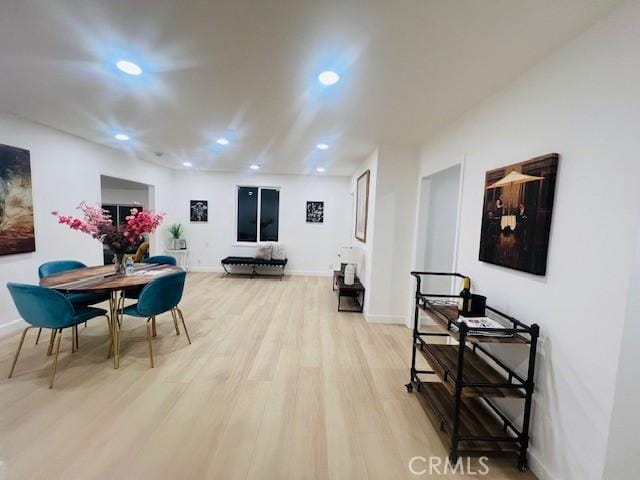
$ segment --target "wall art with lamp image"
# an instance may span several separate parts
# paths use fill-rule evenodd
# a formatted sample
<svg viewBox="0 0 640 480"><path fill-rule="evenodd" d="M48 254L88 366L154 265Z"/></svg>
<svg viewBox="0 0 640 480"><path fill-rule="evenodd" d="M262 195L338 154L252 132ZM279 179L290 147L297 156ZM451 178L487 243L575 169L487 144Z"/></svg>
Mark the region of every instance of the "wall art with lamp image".
<svg viewBox="0 0 640 480"><path fill-rule="evenodd" d="M479 256L478 260L538 275L546 275L547 258L559 155L552 153L487 172L485 179L485 190Z"/></svg>

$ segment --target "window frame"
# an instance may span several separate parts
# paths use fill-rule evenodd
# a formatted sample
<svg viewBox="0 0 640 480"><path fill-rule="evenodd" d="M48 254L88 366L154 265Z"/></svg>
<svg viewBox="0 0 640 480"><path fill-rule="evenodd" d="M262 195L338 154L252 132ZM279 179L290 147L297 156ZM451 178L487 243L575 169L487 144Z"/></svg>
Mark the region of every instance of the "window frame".
<svg viewBox="0 0 640 480"><path fill-rule="evenodd" d="M268 190L275 190L279 192L278 205L278 226L277 235L278 239L277 242L281 242L280 231L280 212L282 189L280 186L259 185L249 184L237 184L235 187L235 214L234 218L236 222L234 240L235 238L234 246L254 247L259 243L261 243L260 236L261 231L260 222L262 203L261 193L263 189ZM256 234L256 242L246 241L238 241L238 215L239 211L238 198L239 188L258 188L258 197L256 227L257 227Z"/></svg>

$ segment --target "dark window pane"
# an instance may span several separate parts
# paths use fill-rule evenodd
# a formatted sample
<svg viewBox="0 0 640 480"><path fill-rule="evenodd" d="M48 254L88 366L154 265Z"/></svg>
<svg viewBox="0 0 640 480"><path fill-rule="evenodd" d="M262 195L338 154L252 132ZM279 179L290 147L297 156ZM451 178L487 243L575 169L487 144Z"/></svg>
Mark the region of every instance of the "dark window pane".
<svg viewBox="0 0 640 480"><path fill-rule="evenodd" d="M130 205L121 205L119 206L118 207L118 221L120 225L126 222L126 217L131 215L131 210L135 208L139 210L141 208L140 206Z"/></svg>
<svg viewBox="0 0 640 480"><path fill-rule="evenodd" d="M102 205L103 209L108 211L114 224L117 222L117 215L118 211L116 205Z"/></svg>
<svg viewBox="0 0 640 480"><path fill-rule="evenodd" d="M237 230L237 241L246 242L257 242L257 222L258 200L258 188L252 187L238 187L238 207Z"/></svg>
<svg viewBox="0 0 640 480"><path fill-rule="evenodd" d="M260 241L278 241L279 204L279 190L263 189L261 193L260 232Z"/></svg>

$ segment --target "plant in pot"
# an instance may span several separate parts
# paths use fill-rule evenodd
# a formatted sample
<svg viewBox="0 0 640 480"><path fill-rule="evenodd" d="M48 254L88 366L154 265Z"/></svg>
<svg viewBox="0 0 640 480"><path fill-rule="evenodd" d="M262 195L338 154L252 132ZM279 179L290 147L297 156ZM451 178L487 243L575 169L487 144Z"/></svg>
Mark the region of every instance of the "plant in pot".
<svg viewBox="0 0 640 480"><path fill-rule="evenodd" d="M181 248L181 242L180 241L182 237L183 231L183 226L180 224L174 224L168 227L171 238L171 247L174 251Z"/></svg>
<svg viewBox="0 0 640 480"><path fill-rule="evenodd" d="M156 214L148 210L131 208L130 214L121 225L115 225L108 211L101 208L89 206L86 202L82 202L77 208L82 211L82 219L71 216L61 215L56 211L51 212L58 218L60 224L64 224L75 230L88 234L109 248L114 254L117 273L124 274L126 269L125 265L127 254L134 253L137 245L144 240L144 235L153 233L162 222L165 214Z"/></svg>

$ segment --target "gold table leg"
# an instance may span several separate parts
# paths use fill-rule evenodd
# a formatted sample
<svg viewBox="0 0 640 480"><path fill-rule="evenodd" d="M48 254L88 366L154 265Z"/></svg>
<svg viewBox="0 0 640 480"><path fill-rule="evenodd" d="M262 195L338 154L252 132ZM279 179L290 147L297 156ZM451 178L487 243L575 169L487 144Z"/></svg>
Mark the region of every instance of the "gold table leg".
<svg viewBox="0 0 640 480"><path fill-rule="evenodd" d="M111 328L111 335L113 347L114 361L114 370L119 368L120 345L119 338L119 323L120 317L119 306L120 300L118 296L120 292L115 291L111 292L110 299Z"/></svg>

